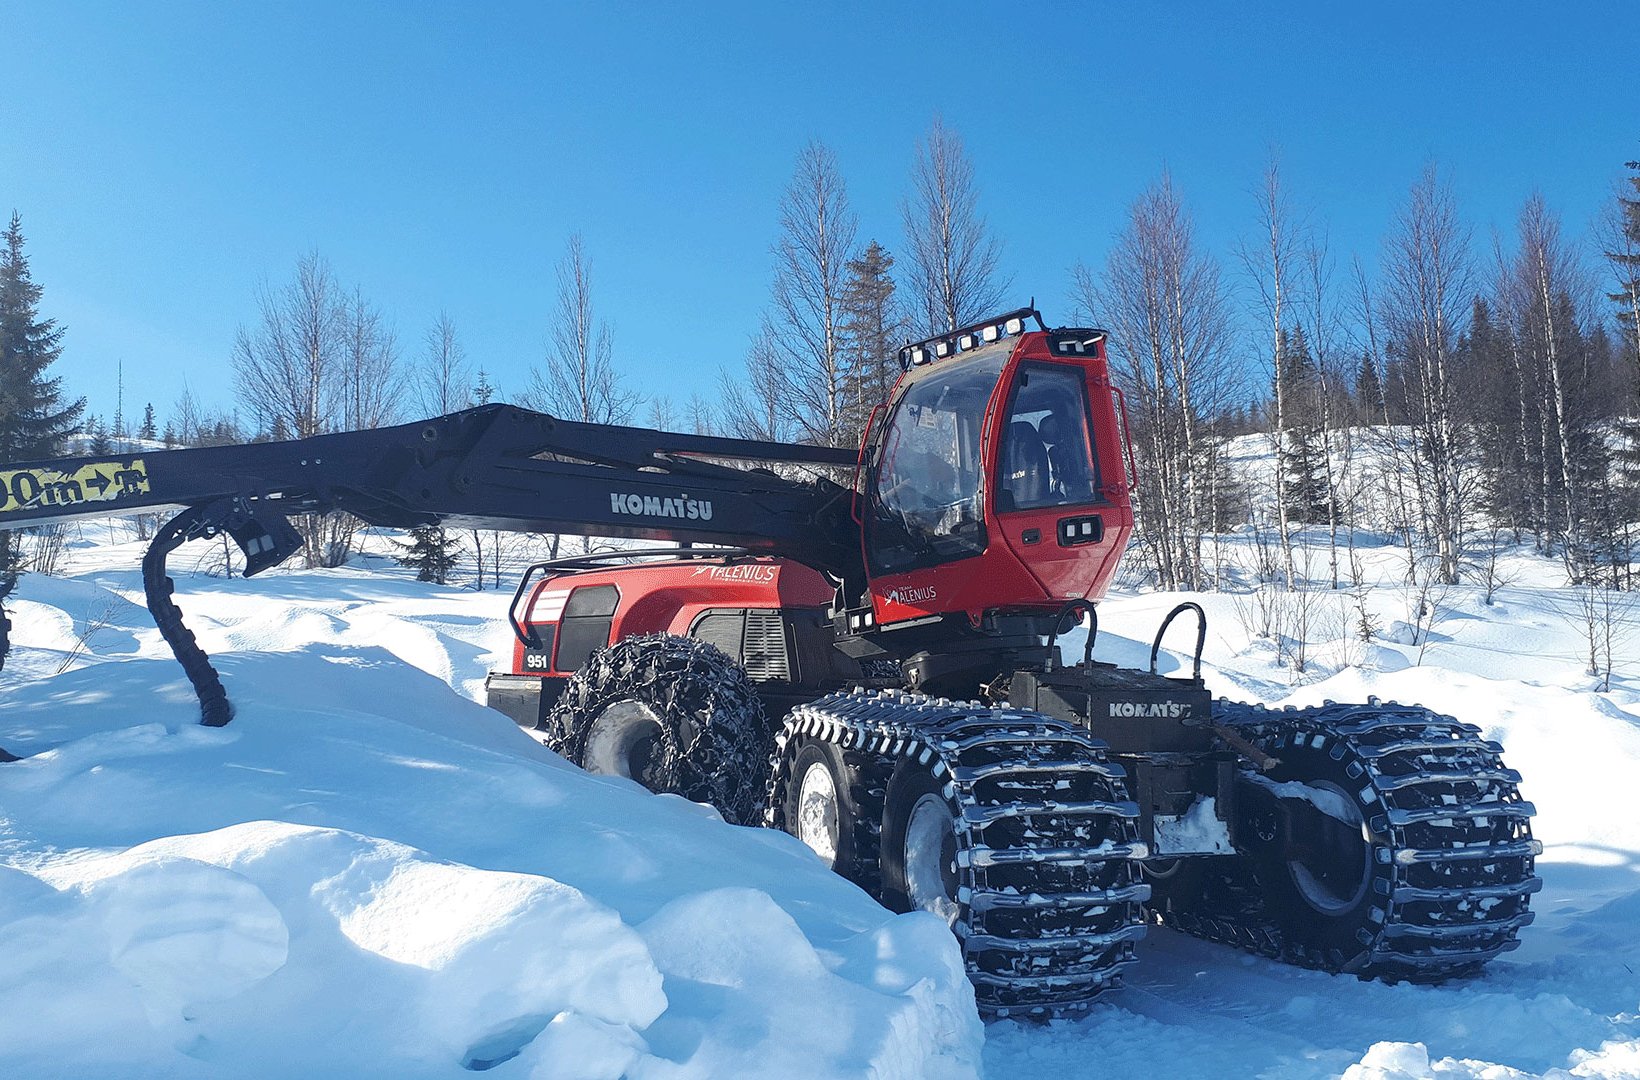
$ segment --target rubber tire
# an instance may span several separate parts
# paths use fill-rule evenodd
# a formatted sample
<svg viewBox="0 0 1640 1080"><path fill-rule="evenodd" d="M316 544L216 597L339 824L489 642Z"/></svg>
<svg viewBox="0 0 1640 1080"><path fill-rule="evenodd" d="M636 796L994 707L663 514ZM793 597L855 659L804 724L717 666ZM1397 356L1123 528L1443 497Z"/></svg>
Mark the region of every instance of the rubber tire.
<svg viewBox="0 0 1640 1080"><path fill-rule="evenodd" d="M1253 871L1263 891L1265 914L1278 929L1287 948L1304 953L1314 963L1333 970L1352 971L1363 969L1368 961L1372 942L1377 938L1383 924L1385 901L1393 884L1393 866L1378 857L1378 849L1388 847L1389 841L1381 836L1362 839L1367 850L1363 863L1365 882L1359 899L1345 911L1331 912L1320 910L1305 898L1294 883L1287 861L1274 851L1254 856ZM1347 749L1338 761L1322 748L1287 746L1280 750L1280 764L1269 772L1270 779L1278 783L1328 781L1349 793L1358 790L1365 781L1349 777L1347 768L1358 759Z"/></svg>
<svg viewBox="0 0 1640 1080"><path fill-rule="evenodd" d="M660 722L661 732L642 783L652 791L670 793L711 805L731 824L760 824L770 778L774 733L749 677L735 661L709 643L677 635L657 634L629 637L595 653L571 678L540 728L546 745L583 768L588 738L596 718L617 701L636 701L647 707Z"/></svg>
<svg viewBox="0 0 1640 1080"><path fill-rule="evenodd" d="M925 768L908 759L900 763L889 780L884 803L880 861L882 878L881 902L892 911L904 913L913 910L909 895L908 878L905 862L905 839L911 813L918 801L926 794L940 794L955 822L959 810L943 793L945 782L938 779ZM966 921L967 910L952 896L951 901L958 909L957 923ZM960 830L956 841L961 846Z"/></svg>
<svg viewBox="0 0 1640 1080"><path fill-rule="evenodd" d="M851 772L844 761L842 751L834 744L806 737L798 745L792 759L792 766L781 796L785 821L795 837L800 823L800 800L803 777L812 765L819 763L828 768L837 798L837 822L836 855L831 869L853 880L861 847L858 834L862 821L862 814L856 802L858 791Z"/></svg>

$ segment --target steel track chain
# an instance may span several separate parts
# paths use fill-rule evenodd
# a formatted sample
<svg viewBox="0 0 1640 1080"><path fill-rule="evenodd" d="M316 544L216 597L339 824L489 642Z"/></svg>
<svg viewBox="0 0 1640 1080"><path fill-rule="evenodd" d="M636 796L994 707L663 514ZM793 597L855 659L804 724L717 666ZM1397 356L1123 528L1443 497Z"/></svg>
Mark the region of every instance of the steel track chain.
<svg viewBox="0 0 1640 1080"><path fill-rule="evenodd" d="M1137 840L1138 806L1128 799L1124 771L1085 730L1032 711L931 698L900 691L858 691L834 693L793 709L777 739L767 823L784 829L784 789L801 739L829 741L858 764L856 804L880 815L869 827L872 851L855 861L875 868L885 786L896 765L912 761L944 783L943 792L956 820L958 885L953 923L981 1011L994 1016L1062 1016L1079 1014L1099 992L1121 986L1123 969L1134 962L1133 944L1145 934L1149 886L1139 879L1138 862L1148 853ZM856 873L855 881L881 898L881 881Z"/></svg>
<svg viewBox="0 0 1640 1080"><path fill-rule="evenodd" d="M1367 704L1335 704L1278 710L1220 699L1213 716L1277 759L1295 747L1325 752L1354 783L1376 866L1367 923L1356 930L1358 949L1321 951L1292 942L1265 908L1266 890L1248 876L1247 860L1239 858L1219 880L1219 904L1198 909L1174 905L1160 917L1165 923L1198 936L1302 966L1398 980L1431 981L1472 973L1493 957L1518 947L1518 930L1534 921L1528 898L1542 886L1532 862L1543 846L1531 837L1529 820L1536 810L1518 794L1519 773L1503 767L1500 744L1482 739L1479 728L1420 707L1369 700Z"/></svg>

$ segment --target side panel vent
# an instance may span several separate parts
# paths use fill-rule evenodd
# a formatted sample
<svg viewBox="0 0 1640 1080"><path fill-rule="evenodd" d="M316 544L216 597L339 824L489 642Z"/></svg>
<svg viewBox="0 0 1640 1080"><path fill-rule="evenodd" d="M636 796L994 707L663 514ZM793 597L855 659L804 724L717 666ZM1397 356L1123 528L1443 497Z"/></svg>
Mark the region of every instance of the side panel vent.
<svg viewBox="0 0 1640 1080"><path fill-rule="evenodd" d="M791 669L785 622L779 609L747 609L743 649L743 666L754 681L790 681Z"/></svg>

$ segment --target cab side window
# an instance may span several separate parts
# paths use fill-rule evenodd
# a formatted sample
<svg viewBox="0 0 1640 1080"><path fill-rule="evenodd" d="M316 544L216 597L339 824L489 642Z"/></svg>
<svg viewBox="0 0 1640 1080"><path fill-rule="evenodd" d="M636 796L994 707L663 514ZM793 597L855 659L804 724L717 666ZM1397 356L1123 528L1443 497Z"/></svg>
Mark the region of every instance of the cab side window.
<svg viewBox="0 0 1640 1080"><path fill-rule="evenodd" d="M1087 394L1082 370L1060 365L1030 364L1022 366L1010 399L998 468L998 509L1003 512L1075 505L1096 501L1097 471L1089 440Z"/></svg>

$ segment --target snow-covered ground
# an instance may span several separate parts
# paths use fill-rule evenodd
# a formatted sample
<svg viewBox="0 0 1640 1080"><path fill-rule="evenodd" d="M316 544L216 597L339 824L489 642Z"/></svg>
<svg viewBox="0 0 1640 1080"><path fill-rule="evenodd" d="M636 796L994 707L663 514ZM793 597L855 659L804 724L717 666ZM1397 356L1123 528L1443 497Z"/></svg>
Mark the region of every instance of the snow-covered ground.
<svg viewBox="0 0 1640 1080"><path fill-rule="evenodd" d="M1127 986L1078 1023L978 1025L952 940L932 917L889 915L783 835L725 826L699 807L578 773L478 704L484 674L507 647L503 594L426 587L379 560L346 570L272 573L254 581L178 575L179 600L240 710L226 729L198 728L193 698L140 605L139 548L88 525L71 540L64 577L26 577L11 607L16 648L0 679L0 745L30 759L0 767L0 1076L451 1076L491 1064L496 1076L587 1077L1141 1077L1640 1077L1640 637L1620 645L1614 689L1599 695L1584 670L1574 599L1553 564L1514 554L1494 606L1466 587L1441 597L1427 644L1403 644L1414 605L1390 547L1365 549L1369 577L1386 582L1366 600L1384 634L1372 645L1347 644L1357 615L1348 596L1323 595L1311 610L1307 671L1280 665L1246 598L1208 595L1207 673L1217 693L1278 704L1380 697L1422 702L1480 724L1503 743L1538 811L1544 885L1522 945L1468 984L1399 987L1297 970L1159 929L1143 942ZM1142 664L1153 628L1178 595L1117 595L1101 606L1100 657Z"/></svg>

